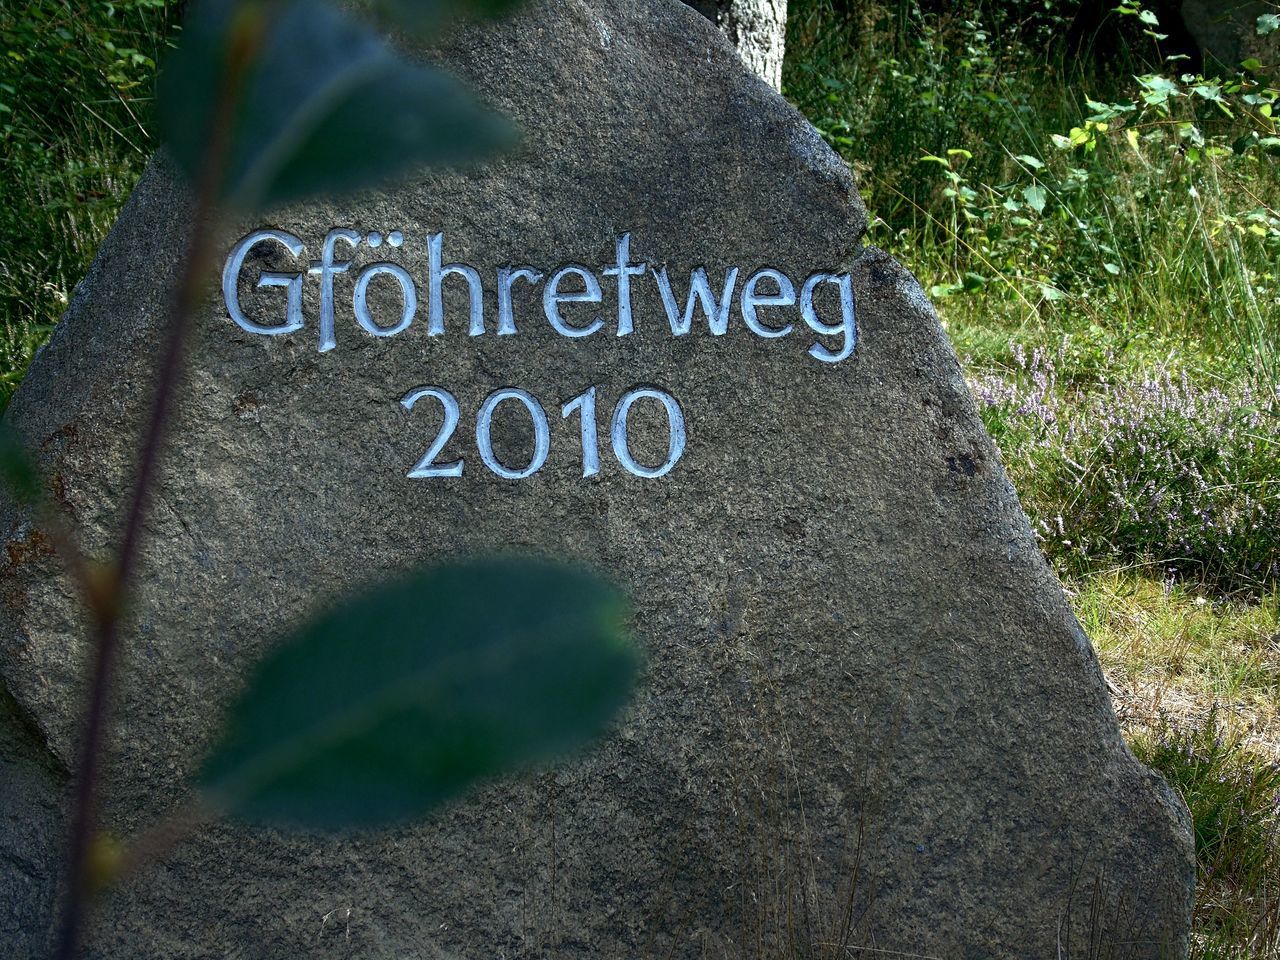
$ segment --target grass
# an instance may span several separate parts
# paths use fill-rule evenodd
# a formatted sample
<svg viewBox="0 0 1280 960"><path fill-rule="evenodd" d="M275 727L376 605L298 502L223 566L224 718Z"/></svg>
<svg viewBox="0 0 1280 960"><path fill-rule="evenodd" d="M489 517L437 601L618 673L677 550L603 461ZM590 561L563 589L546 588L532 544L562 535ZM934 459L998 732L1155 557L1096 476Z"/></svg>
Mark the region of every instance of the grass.
<svg viewBox="0 0 1280 960"><path fill-rule="evenodd" d="M785 91L853 165L875 218L871 239L906 256L934 291L960 347L981 363L1008 361L1010 343L1029 345L1067 336L1077 351L1110 352L1138 367L1173 353L1192 366L1248 374L1261 366L1273 384L1280 339L1277 319L1280 170L1261 142L1277 133L1268 105L1275 92L1255 77L1216 87L1178 80L1154 93L1132 76L1178 74L1177 64L1151 63L1134 50L1098 63L1053 44L1063 25L1047 18L1028 26L1005 11L1020 5L966 5L961 11L924 16L916 4L798 0L792 6Z"/></svg>
<svg viewBox="0 0 1280 960"><path fill-rule="evenodd" d="M1255 757L1280 763L1280 596L1274 593L1257 600L1227 600L1177 582L1160 582L1141 570L1120 569L1065 583L1079 620L1093 642L1108 678L1120 722L1130 734L1141 736L1150 728L1170 724L1192 732L1213 721Z"/></svg>
<svg viewBox="0 0 1280 960"><path fill-rule="evenodd" d="M0 410L7 403L34 353L57 321L154 148L147 128L151 79L173 22L176 5L168 0L123 0L110 4L71 0L37 0L0 5L0 38L5 54L0 60L0 222Z"/></svg>

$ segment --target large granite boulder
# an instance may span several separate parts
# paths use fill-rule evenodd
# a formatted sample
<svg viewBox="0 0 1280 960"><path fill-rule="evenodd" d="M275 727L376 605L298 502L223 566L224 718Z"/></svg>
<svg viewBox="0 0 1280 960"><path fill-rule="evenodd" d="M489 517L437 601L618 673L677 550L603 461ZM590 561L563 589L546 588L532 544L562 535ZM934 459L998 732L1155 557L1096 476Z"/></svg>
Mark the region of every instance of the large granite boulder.
<svg viewBox="0 0 1280 960"><path fill-rule="evenodd" d="M116 833L138 831L173 809L244 673L288 624L354 587L410 565L501 549L549 553L599 569L630 591L649 671L634 707L602 746L558 769L492 785L432 820L388 834L333 839L216 824L110 895L96 916L87 956L109 958L857 956L1028 957L1173 956L1185 948L1194 869L1186 812L1161 779L1133 760L1119 733L1096 658L1039 551L933 311L915 279L887 254L862 243L867 218L847 169L800 116L744 66L712 26L675 1L559 0L452 39L440 57L525 130L520 150L476 172L421 175L376 193L281 211L226 236L223 283L201 312L180 414L160 479L122 665L105 816ZM106 551L117 532L178 252L192 227L186 198L158 161L145 175L7 414L49 471L61 509L94 549ZM0 804L0 929L8 956L39 957L46 948L88 646L73 590L38 523L9 504L0 508ZM443 421L447 394L457 399L459 423L435 458L424 458ZM598 437L584 438L581 398L594 386Z"/></svg>
<svg viewBox="0 0 1280 960"><path fill-rule="evenodd" d="M1275 5L1264 0L1183 0L1181 11L1184 24L1199 46L1209 67L1215 64L1234 70L1246 59L1253 58L1268 66L1274 67L1280 59L1280 31L1259 34L1258 17L1276 12Z"/></svg>

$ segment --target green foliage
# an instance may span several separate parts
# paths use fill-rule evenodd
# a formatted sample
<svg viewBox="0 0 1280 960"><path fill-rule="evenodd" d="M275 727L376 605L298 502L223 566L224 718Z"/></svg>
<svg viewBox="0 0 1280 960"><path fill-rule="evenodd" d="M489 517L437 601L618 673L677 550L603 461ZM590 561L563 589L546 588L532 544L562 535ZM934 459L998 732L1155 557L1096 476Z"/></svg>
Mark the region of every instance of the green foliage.
<svg viewBox="0 0 1280 960"><path fill-rule="evenodd" d="M456 163L480 157L511 141L510 125L478 106L456 81L438 70L412 64L396 55L378 34L322 0L293 0L279 7L242 0L207 0L197 6L158 84L157 121L167 148L194 182L205 164L230 75L239 57L254 58L244 82L235 86L228 151L219 196L242 209L270 206L319 194L343 193L420 163Z"/></svg>
<svg viewBox="0 0 1280 960"><path fill-rule="evenodd" d="M1280 807L1280 765L1256 754L1237 736L1221 725L1216 707L1202 722L1183 727L1164 721L1131 743L1137 757L1160 772L1185 801L1192 817L1198 870L1203 890L1197 910L1198 957L1272 957L1280 946L1280 831L1277 812Z"/></svg>
<svg viewBox="0 0 1280 960"><path fill-rule="evenodd" d="M0 410L7 403L34 352L56 322L154 146L148 137L151 78L170 30L174 6L166 0L119 0L111 4L61 0L32 0L28 2L0 4L0 187L0 340Z"/></svg>
<svg viewBox="0 0 1280 960"><path fill-rule="evenodd" d="M1278 94L1261 65L1220 81L1184 73L1178 60L1162 61L1136 49L1114 60L1115 73L1080 74L1082 63L1051 39L1069 28L1067 15L1048 15L1042 22L1049 39L1011 27L1007 5L945 14L924 14L915 4L860 4L861 17L844 17L830 0L796 0L790 41L808 52L792 62L784 78L785 90L859 172L874 220L873 239L904 255L944 302L944 317L958 323L1001 327L1010 334L1041 340L1100 326L1138 364L1173 351L1198 357L1230 374L1275 383L1280 344L1280 171L1275 151L1280 145L1273 107ZM1154 46L1160 34L1149 11L1131 4L1115 16L1137 22Z"/></svg>
<svg viewBox="0 0 1280 960"><path fill-rule="evenodd" d="M926 229L940 206L935 203L939 189L928 163L964 162L970 181L999 182L1010 165L1005 150L1021 154L1037 148L1037 131L1056 124L1068 108L1045 97L1042 63L1037 77L1021 73L1035 54L1019 40L1022 33L1010 15L1012 7L964 5L945 15L925 14L915 2L845 4L831 0L797 0L790 6L788 49L805 52L788 60L783 90L854 166L869 204L878 217L877 229L893 231ZM989 23L977 18L979 10L993 18Z"/></svg>
<svg viewBox="0 0 1280 960"><path fill-rule="evenodd" d="M26 3L6 5L0 13L0 39L6 52L0 74L0 130L9 148L47 147L65 128L60 126L69 117L103 99L102 121L119 127L136 107L136 98L148 96L157 53L170 19L169 5L163 0L128 0L111 4L78 3L73 0L32 0Z"/></svg>
<svg viewBox="0 0 1280 960"><path fill-rule="evenodd" d="M628 698L640 660L624 633L625 606L617 593L599 580L572 569L529 561L491 560L417 573L349 599L284 640L257 666L201 776L202 789L217 807L251 820L326 829L376 826L423 814L480 781L515 768L555 758L603 731Z"/></svg>

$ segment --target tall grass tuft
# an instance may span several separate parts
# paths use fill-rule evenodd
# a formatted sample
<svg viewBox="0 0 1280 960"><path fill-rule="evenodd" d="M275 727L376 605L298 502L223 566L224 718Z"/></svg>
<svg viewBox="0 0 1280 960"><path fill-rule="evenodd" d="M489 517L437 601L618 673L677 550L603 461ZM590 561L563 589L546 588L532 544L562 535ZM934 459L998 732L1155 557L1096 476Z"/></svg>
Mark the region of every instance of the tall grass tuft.
<svg viewBox="0 0 1280 960"><path fill-rule="evenodd" d="M1180 726L1165 721L1133 741L1136 756L1161 773L1184 799L1192 816L1201 891L1197 906L1196 947L1192 955L1201 958L1244 958L1277 956L1280 947L1280 763L1256 755L1221 723L1216 708L1200 723Z"/></svg>

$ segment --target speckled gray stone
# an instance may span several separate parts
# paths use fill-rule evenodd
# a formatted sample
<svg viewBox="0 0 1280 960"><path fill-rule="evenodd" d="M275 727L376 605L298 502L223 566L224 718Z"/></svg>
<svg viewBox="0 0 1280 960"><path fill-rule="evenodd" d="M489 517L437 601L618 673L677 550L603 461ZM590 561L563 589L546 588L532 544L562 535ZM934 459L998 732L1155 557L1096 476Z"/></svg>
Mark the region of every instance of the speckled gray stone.
<svg viewBox="0 0 1280 960"><path fill-rule="evenodd" d="M1121 740L1095 656L1042 558L936 318L914 278L886 254L861 244L866 218L849 173L800 116L746 70L714 28L677 2L561 0L451 40L442 58L525 129L522 149L480 171L416 177L372 195L278 212L262 221L303 237L313 258L329 227L404 232L403 248L357 251L359 263L390 256L421 272L428 232L446 231L446 255L491 273L498 264L609 263L617 234L631 231L635 257L681 270L772 265L799 279L820 268L852 272L862 338L853 359L818 364L800 333L766 342L735 322L726 336L671 337L653 284L636 282L636 334L566 340L538 319L510 337L467 337L458 290L447 298L447 335L428 340L422 316L401 336L375 340L350 320L351 272L338 277L338 348L316 352L316 278L307 279L306 330L270 338L240 331L214 296L200 315L181 410L160 479L125 646L105 815L125 835L172 811L246 669L286 626L332 598L405 566L496 549L543 551L600 569L630 590L650 671L632 710L599 749L556 770L492 785L429 822L386 835L335 840L216 825L110 896L96 916L87 957L591 958L831 955L839 942L933 957L1086 957L1090 942L1120 944L1110 956L1173 956L1184 950L1194 873L1186 813L1160 779L1134 761ZM6 416L39 452L65 514L97 551L117 532L177 253L190 226L185 198L156 163L139 185ZM83 618L44 533L7 504L0 509L0 805L0 934L11 957L42 956L54 891L86 648ZM596 383L604 410L635 383L658 384L678 398L688 419L688 451L670 475L651 481L624 474L606 451L600 476L582 480L576 421L560 421L558 405ZM476 462L472 417L482 397L508 385L542 398L553 419L548 465L527 481L500 481ZM427 383L453 390L464 414L450 451L469 460L463 478L412 481L404 475L435 435L434 412L398 406L407 389ZM650 457L661 424L636 416L636 450ZM535 317L539 306L521 287L517 315ZM378 312L399 308L385 290L371 298ZM505 426L508 452L523 439Z"/></svg>
<svg viewBox="0 0 1280 960"><path fill-rule="evenodd" d="M1275 5L1259 0L1182 0L1181 13L1184 24L1201 49L1210 67L1220 66L1234 72L1245 59L1254 58L1265 64L1273 64L1280 55L1280 30L1259 36L1257 25L1258 17L1275 12Z"/></svg>

